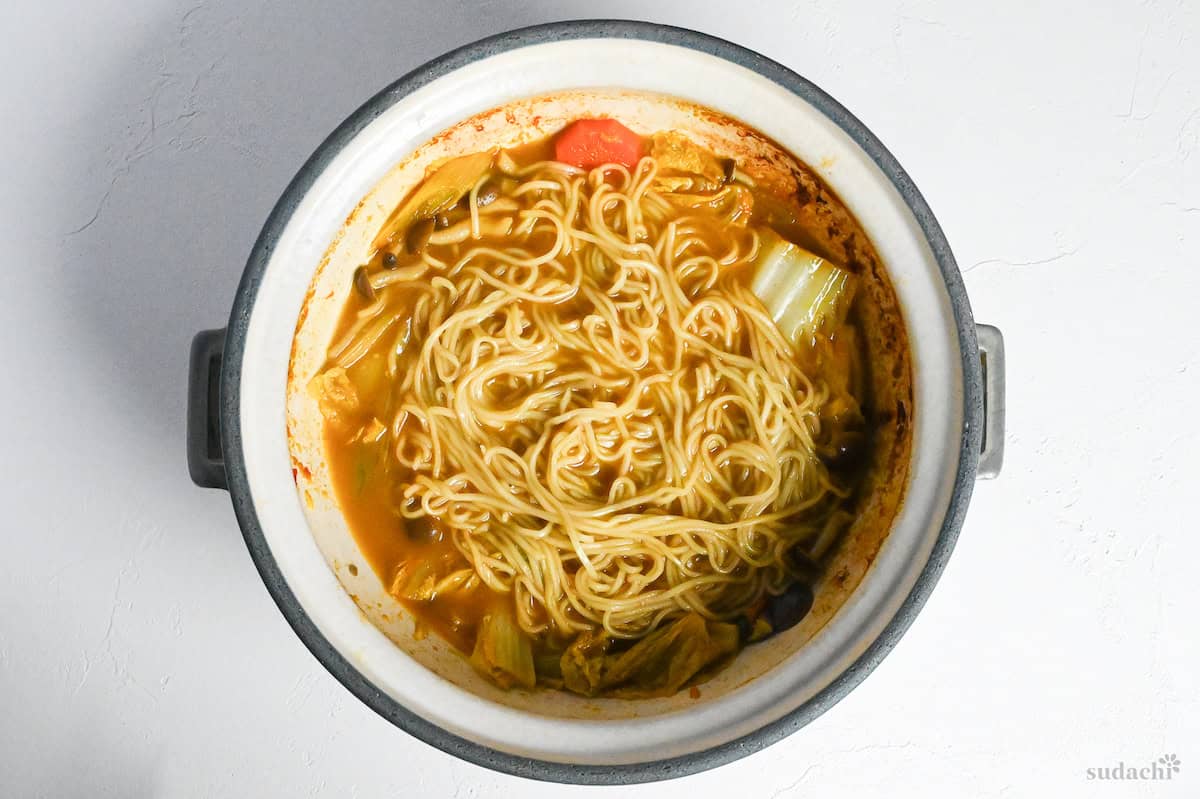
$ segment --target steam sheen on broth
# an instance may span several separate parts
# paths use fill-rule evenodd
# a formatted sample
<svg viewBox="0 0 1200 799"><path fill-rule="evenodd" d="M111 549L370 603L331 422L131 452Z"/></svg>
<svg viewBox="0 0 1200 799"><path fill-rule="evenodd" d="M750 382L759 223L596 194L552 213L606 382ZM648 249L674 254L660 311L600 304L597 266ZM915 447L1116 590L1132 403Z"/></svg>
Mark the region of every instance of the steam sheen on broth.
<svg viewBox="0 0 1200 799"><path fill-rule="evenodd" d="M745 646L794 625L809 611L821 562L853 519L850 511L871 439L861 337L857 332L854 271L828 261L789 209L789 201L757 186L736 166L672 131L641 137L613 120L578 120L553 137L517 148L470 154L436 164L382 226L370 261L359 268L323 368L310 386L324 414L326 452L339 504L365 556L392 594L427 627L462 651L480 672L504 688L552 687L589 695L637 697L669 694L712 675Z"/></svg>

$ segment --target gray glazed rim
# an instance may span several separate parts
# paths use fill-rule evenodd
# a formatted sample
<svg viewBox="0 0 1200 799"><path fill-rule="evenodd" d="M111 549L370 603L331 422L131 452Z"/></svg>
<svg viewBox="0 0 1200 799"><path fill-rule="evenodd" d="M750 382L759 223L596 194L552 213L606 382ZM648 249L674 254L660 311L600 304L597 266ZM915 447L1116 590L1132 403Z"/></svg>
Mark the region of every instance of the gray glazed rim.
<svg viewBox="0 0 1200 799"><path fill-rule="evenodd" d="M583 20L542 24L506 32L460 47L406 74L362 105L319 146L287 187L268 218L252 250L238 288L228 324L221 369L219 415L226 478L234 509L252 558L267 589L293 630L322 665L355 696L391 723L424 742L471 763L512 775L544 781L599 785L632 784L680 777L724 765L775 743L817 718L855 688L893 649L924 604L946 565L965 516L978 466L983 425L983 380L974 322L962 279L947 241L928 204L895 158L855 116L814 84L785 67L751 50L700 32L655 23L619 20ZM594 38L633 39L685 47L717 57L752 70L792 92L841 128L871 159L893 184L916 219L941 271L956 323L963 378L963 426L957 473L947 513L927 563L897 613L861 656L831 683L791 713L743 737L709 749L672 758L620 765L583 765L540 760L502 752L455 735L409 711L364 677L321 633L303 609L284 578L262 532L250 492L241 443L240 382L247 330L262 278L278 240L301 199L330 162L365 127L404 96L467 64L499 53L547 42Z"/></svg>

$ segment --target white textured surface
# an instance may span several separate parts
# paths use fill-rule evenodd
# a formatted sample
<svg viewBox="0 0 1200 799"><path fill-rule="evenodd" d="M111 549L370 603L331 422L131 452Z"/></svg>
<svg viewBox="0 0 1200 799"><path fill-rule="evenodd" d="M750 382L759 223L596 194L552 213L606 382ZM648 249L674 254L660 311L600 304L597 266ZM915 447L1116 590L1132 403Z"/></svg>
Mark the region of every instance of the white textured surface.
<svg viewBox="0 0 1200 799"><path fill-rule="evenodd" d="M84 5L49 0L0 8L3 179L0 183L4 360L0 497L6 510L0 564L0 796L560 796L565 789L515 780L467 765L405 736L353 699L309 655L275 610L245 551L225 494L191 488L182 457L187 343L195 329L223 325L245 255L277 195L321 138L375 89L445 49L497 30L568 15L646 16L645 3L422 4L374 0L349 11L338 4L104 0ZM1009 454L1002 479L979 485L957 550L933 598L903 642L858 690L813 725L763 753L671 786L699 795L781 797L830 794L909 796L1188 795L1200 787L1200 549L1194 505L1200 395L1200 336L1192 316L1200 296L1200 11L1193 4L1059 3L985 11L975 4L918 2L775 4L745 2L684 13L694 3L656 3L652 18L707 30L761 51L815 80L862 118L907 167L938 215L963 266L977 317L1005 330L1009 363ZM1171 783L1089 784L1087 768L1143 763L1171 751L1183 762ZM659 797L663 787L585 793Z"/></svg>

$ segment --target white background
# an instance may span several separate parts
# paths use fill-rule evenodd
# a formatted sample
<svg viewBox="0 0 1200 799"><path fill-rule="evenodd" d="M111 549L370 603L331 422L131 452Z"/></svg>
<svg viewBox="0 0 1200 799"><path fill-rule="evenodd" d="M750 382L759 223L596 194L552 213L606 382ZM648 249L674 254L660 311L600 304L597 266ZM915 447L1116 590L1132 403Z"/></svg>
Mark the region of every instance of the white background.
<svg viewBox="0 0 1200 799"><path fill-rule="evenodd" d="M570 16L646 17L718 34L781 61L830 91L875 132L907 168L938 215L961 263L977 318L1002 327L1008 344L1008 458L1000 481L979 484L957 549L931 601L900 645L852 695L804 730L761 754L666 787L574 790L589 796L662 796L664 788L700 796L1194 796L1200 785L1200 548L1197 523L1200 369L1200 9L1194 3L1074 2L985 4L915 0L792 3L366 2L362 4L171 0L9 1L0 6L0 253L0 425L0 797L262 796L559 797L570 789L516 780L458 761L399 732L349 695L306 651L274 607L249 560L225 493L190 486L183 449L186 357L193 332L224 324L246 254L277 196L318 142L376 89L449 48L500 30ZM1088 783L1087 768L1144 764L1169 752L1183 762L1172 782Z"/></svg>

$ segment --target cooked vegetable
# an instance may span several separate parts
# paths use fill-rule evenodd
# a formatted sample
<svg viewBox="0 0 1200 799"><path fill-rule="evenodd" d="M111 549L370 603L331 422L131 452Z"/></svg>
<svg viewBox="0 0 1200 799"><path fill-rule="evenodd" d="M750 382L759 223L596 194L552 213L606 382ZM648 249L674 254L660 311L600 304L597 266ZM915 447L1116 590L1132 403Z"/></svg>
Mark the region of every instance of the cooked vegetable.
<svg viewBox="0 0 1200 799"><path fill-rule="evenodd" d="M746 184L753 198L755 219L771 228L782 237L821 257L828 257L825 249L809 229L800 222L793 206L780 200L773 194L756 187L745 181L740 181Z"/></svg>
<svg viewBox="0 0 1200 799"><path fill-rule="evenodd" d="M434 587L433 593L434 597L466 589L469 590L479 583L475 572L469 567L458 569L441 578Z"/></svg>
<svg viewBox="0 0 1200 799"><path fill-rule="evenodd" d="M603 692L629 698L669 695L677 691L705 669L717 664L738 651L739 635L736 624L705 620L700 614L691 613L647 635L625 651L609 654L613 641L607 634L590 632L581 634L562 656L561 667L564 684L569 690L590 696Z"/></svg>
<svg viewBox="0 0 1200 799"><path fill-rule="evenodd" d="M429 266L420 261L376 273L371 281L373 286L377 291L394 284L409 283L421 279L429 270Z"/></svg>
<svg viewBox="0 0 1200 799"><path fill-rule="evenodd" d="M360 431L359 438L362 442L368 444L377 443L383 436L388 429L376 418L373 417Z"/></svg>
<svg viewBox="0 0 1200 799"><path fill-rule="evenodd" d="M419 255L428 244L435 227L435 221L431 219L420 219L411 225L405 235L405 250L412 255Z"/></svg>
<svg viewBox="0 0 1200 799"><path fill-rule="evenodd" d="M852 301L855 283L854 275L830 262L787 241L770 229L759 229L761 248L754 266L753 291L764 304L783 333L795 344L807 343L817 334L831 335L844 322Z"/></svg>
<svg viewBox="0 0 1200 799"><path fill-rule="evenodd" d="M815 371L819 372L827 383L829 396L821 412L825 418L837 421L842 426L859 427L863 422L857 397L863 396L865 391L865 377L858 345L856 327L842 324L831 338L823 333L816 333L809 342L809 350L805 354Z"/></svg>
<svg viewBox="0 0 1200 799"><path fill-rule="evenodd" d="M838 328L832 339L822 333L815 334L807 343L803 356L813 370L825 380L828 396L820 411L820 430L816 440L816 452L833 475L841 479L852 477L869 453L870 440L859 400L865 393L865 369L862 364L858 343L857 329L853 325L845 324Z"/></svg>
<svg viewBox="0 0 1200 799"><path fill-rule="evenodd" d="M673 131L655 133L651 140L651 156L657 160L660 172L658 181L661 188L668 191L706 191L716 189L726 182L726 175L733 173L716 156L693 142L683 134Z"/></svg>
<svg viewBox="0 0 1200 799"><path fill-rule="evenodd" d="M855 396L863 396L866 390L865 381L865 370L863 365L857 327L846 323L837 331L832 341L833 357L832 368L837 369L843 389Z"/></svg>
<svg viewBox="0 0 1200 799"><path fill-rule="evenodd" d="M765 615L774 632L780 632L789 629L799 623L809 612L813 606L814 600L812 589L807 585L801 582L795 582L784 593L774 597L768 602Z"/></svg>
<svg viewBox="0 0 1200 799"><path fill-rule="evenodd" d="M733 158L724 158L720 160L724 179L726 183L733 181L738 172L736 162Z"/></svg>
<svg viewBox="0 0 1200 799"><path fill-rule="evenodd" d="M542 641L534 651L534 664L537 678L540 683L557 683L561 688L562 680L562 674L561 661L563 650L562 646L550 641Z"/></svg>
<svg viewBox="0 0 1200 799"><path fill-rule="evenodd" d="M738 185L728 185L716 191L695 193L689 190L691 178L679 178L690 182L684 188L673 190L667 188L667 184L660 185L666 199L674 205L687 208L706 208L727 216L730 224L744 227L749 223L754 207L754 201L750 192L746 187Z"/></svg>
<svg viewBox="0 0 1200 799"><path fill-rule="evenodd" d="M350 384L365 397L373 396L384 387L384 381L386 377L386 357L379 352L365 356L346 371Z"/></svg>
<svg viewBox="0 0 1200 799"><path fill-rule="evenodd" d="M368 301L374 301L376 298L376 292L371 283L365 266L359 266L355 271L353 275L353 283L355 288L362 297Z"/></svg>
<svg viewBox="0 0 1200 799"><path fill-rule="evenodd" d="M631 168L642 158L643 146L641 137L614 119L581 119L566 127L558 136L555 142L555 156L557 160L588 170L607 163L617 163Z"/></svg>
<svg viewBox="0 0 1200 799"><path fill-rule="evenodd" d="M499 153L496 159L496 169L503 175L510 179L514 179L519 174L521 167L510 152L502 149Z"/></svg>
<svg viewBox="0 0 1200 799"><path fill-rule="evenodd" d="M769 637L774 633L774 629L769 621L761 616L754 621L747 639L747 643L754 643Z"/></svg>
<svg viewBox="0 0 1200 799"><path fill-rule="evenodd" d="M489 611L483 618L478 630L475 646L470 661L477 670L503 688L521 687L533 688L536 682L531 639L520 630L513 618L507 604Z"/></svg>
<svg viewBox="0 0 1200 799"><path fill-rule="evenodd" d="M439 529L424 519L414 519L408 520L400 519L399 524L406 538L410 541L424 543L441 540L441 535Z"/></svg>
<svg viewBox="0 0 1200 799"><path fill-rule="evenodd" d="M341 367L332 367L314 377L308 386L309 393L316 399L322 415L328 422L342 424L349 422L353 413L359 406L359 395L354 383L350 380L345 369Z"/></svg>
<svg viewBox="0 0 1200 799"><path fill-rule="evenodd" d="M374 463L374 459L370 457L368 453L360 453L355 464L355 487L356 495L361 495L373 470Z"/></svg>
<svg viewBox="0 0 1200 799"><path fill-rule="evenodd" d="M401 566L394 578L390 593L395 597L415 601L427 601L433 598L435 587L438 581L437 563L431 560L413 559Z"/></svg>
<svg viewBox="0 0 1200 799"><path fill-rule="evenodd" d="M430 174L417 188L393 213L384 224L373 242L373 247L381 248L394 238L397 233L404 232L417 220L428 219L456 204L491 167L496 152L492 150L456 157L445 162Z"/></svg>

